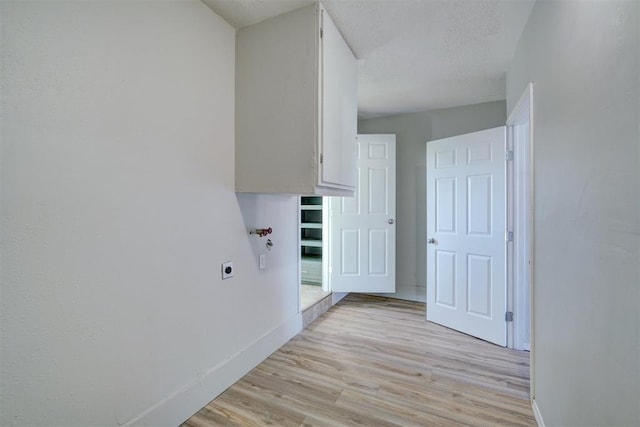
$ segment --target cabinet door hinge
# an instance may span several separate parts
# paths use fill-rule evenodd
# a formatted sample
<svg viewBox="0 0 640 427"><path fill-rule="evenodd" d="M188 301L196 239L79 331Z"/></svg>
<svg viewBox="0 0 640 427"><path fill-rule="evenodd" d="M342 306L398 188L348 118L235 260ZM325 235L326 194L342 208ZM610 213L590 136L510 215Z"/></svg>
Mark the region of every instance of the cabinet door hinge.
<svg viewBox="0 0 640 427"><path fill-rule="evenodd" d="M514 316L513 312L511 311L507 311L505 314L505 322L513 322Z"/></svg>
<svg viewBox="0 0 640 427"><path fill-rule="evenodd" d="M513 161L514 159L514 154L513 150L509 150L505 152L505 160L508 161Z"/></svg>
<svg viewBox="0 0 640 427"><path fill-rule="evenodd" d="M513 242L514 238L514 232L512 231L506 231L505 234L505 241L508 242Z"/></svg>

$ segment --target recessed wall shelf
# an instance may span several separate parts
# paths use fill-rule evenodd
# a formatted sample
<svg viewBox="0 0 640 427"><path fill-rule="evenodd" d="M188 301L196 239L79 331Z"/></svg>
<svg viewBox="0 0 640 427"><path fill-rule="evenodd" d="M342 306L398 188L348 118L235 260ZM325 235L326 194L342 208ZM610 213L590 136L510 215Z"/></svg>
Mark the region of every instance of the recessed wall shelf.
<svg viewBox="0 0 640 427"><path fill-rule="evenodd" d="M322 236L323 232L322 215L323 202L322 197L300 197L300 232L301 240L300 244L301 250L301 281L303 284L322 285Z"/></svg>

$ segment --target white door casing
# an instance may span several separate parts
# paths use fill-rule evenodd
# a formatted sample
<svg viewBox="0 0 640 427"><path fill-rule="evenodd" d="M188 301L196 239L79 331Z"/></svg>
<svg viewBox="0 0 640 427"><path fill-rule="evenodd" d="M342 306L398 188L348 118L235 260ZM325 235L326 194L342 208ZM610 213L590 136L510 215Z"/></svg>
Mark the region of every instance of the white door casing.
<svg viewBox="0 0 640 427"><path fill-rule="evenodd" d="M514 231L514 239L507 248L507 301L508 309L514 313L514 322L508 325L507 335L509 347L521 350L530 350L530 301L532 265L531 241L532 237L531 157L530 148L532 138L530 122L531 118L530 98L531 84L510 115L507 121L507 140L508 150L513 151L513 161L507 165L507 228Z"/></svg>
<svg viewBox="0 0 640 427"><path fill-rule="evenodd" d="M505 126L469 134L428 142L427 148L427 320L440 324L500 345L506 346L505 214Z"/></svg>
<svg viewBox="0 0 640 427"><path fill-rule="evenodd" d="M379 135L358 135L358 184L353 197L329 197L330 257L329 273L331 290L335 292L356 292L389 293L395 292L395 218L396 166L395 135L383 134Z"/></svg>

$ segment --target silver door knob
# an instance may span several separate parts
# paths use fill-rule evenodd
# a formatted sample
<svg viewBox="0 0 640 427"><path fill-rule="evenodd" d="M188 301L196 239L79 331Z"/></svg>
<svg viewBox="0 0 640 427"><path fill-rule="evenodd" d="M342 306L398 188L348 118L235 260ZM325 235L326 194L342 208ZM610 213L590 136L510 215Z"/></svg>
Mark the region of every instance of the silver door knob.
<svg viewBox="0 0 640 427"><path fill-rule="evenodd" d="M388 222L388 224L394 224L395 220L394 222L394 219L389 219Z"/></svg>
<svg viewBox="0 0 640 427"><path fill-rule="evenodd" d="M430 244L437 244L437 241L433 238L431 238L427 240L427 243Z"/></svg>

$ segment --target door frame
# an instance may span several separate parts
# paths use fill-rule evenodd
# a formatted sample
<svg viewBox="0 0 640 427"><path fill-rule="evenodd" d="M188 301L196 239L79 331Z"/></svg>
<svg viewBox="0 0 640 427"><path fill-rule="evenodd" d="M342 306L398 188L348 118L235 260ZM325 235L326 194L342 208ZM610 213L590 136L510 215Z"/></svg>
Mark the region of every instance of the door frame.
<svg viewBox="0 0 640 427"><path fill-rule="evenodd" d="M329 197L323 195L322 221L323 225L322 232L322 288L323 292L332 292L330 274L330 260L332 255L331 252L332 245L330 241L330 230L332 225L330 221L329 208Z"/></svg>
<svg viewBox="0 0 640 427"><path fill-rule="evenodd" d="M514 241L510 242L507 249L507 309L514 312L514 321L508 324L507 333L507 342L509 348L528 349L525 340L527 322L529 326L530 375L530 396L532 400L535 395L534 373L535 369L534 349L535 343L534 324L534 224L533 220L534 206L534 122L533 83L529 83L507 119L507 148L513 152L513 161L509 162L507 169L507 228L514 233ZM529 293L523 291L524 284L518 282L518 277L528 278ZM528 132L518 132L518 127L528 125ZM523 313L522 307L528 308Z"/></svg>

